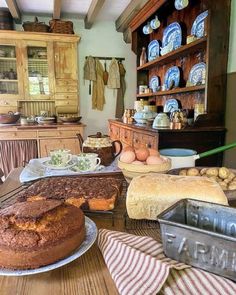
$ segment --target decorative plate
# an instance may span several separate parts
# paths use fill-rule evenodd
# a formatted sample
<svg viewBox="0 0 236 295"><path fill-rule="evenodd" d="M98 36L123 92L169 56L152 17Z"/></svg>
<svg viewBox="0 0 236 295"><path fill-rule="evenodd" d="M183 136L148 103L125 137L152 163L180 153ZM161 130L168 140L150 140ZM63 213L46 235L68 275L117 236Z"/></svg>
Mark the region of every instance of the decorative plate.
<svg viewBox="0 0 236 295"><path fill-rule="evenodd" d="M187 7L189 3L189 1L187 0L175 0L175 4L174 2L175 7L177 10L181 10Z"/></svg>
<svg viewBox="0 0 236 295"><path fill-rule="evenodd" d="M178 67L177 66L173 66L168 69L165 75L164 81L165 89L168 90L169 90L172 83L173 80L174 82L173 88L174 87L178 87L180 82L180 71Z"/></svg>
<svg viewBox="0 0 236 295"><path fill-rule="evenodd" d="M197 16L193 23L191 30L191 35L193 35L197 37L198 38L202 38L204 35L205 19L208 15L208 9Z"/></svg>
<svg viewBox="0 0 236 295"><path fill-rule="evenodd" d="M174 50L180 47L182 43L182 30L180 25L178 22L174 22L165 28L165 29L163 33L162 46L164 47L168 45L169 43L173 42L173 48Z"/></svg>
<svg viewBox="0 0 236 295"><path fill-rule="evenodd" d="M68 169L74 166L76 163L75 161L71 161L64 166L56 166L51 164L50 161L51 160L47 160L41 163L43 164L43 165L48 168L55 170L63 170Z"/></svg>
<svg viewBox="0 0 236 295"><path fill-rule="evenodd" d="M195 85L199 84L203 84L203 80L205 80L206 72L206 64L203 62L196 64L191 68L189 75L188 82L189 80L191 84Z"/></svg>
<svg viewBox="0 0 236 295"><path fill-rule="evenodd" d="M68 256L67 257L52 264L40 267L35 269L23 270L12 270L10 269L0 268L0 275L7 276L22 276L36 274L53 270L60 267L65 265L73 261L83 255L94 243L97 237L97 228L94 222L89 218L85 216L85 224L86 234L84 242L75 250Z"/></svg>
<svg viewBox="0 0 236 295"><path fill-rule="evenodd" d="M152 76L149 82L149 86L152 90L154 92L158 91L160 85L159 81L159 77L155 76Z"/></svg>
<svg viewBox="0 0 236 295"><path fill-rule="evenodd" d="M159 58L160 46L160 45L158 41L156 40L154 40L150 42L148 46L148 61L151 61L157 58L158 56Z"/></svg>
<svg viewBox="0 0 236 295"><path fill-rule="evenodd" d="M166 113L175 111L179 109L179 104L177 100L175 99L168 99L165 104L164 107L163 111Z"/></svg>

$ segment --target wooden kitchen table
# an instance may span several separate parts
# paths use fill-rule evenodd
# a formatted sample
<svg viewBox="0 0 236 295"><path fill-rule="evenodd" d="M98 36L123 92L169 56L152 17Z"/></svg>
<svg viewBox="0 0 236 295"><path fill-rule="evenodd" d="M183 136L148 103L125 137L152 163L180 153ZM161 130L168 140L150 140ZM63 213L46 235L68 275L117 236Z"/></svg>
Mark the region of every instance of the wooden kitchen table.
<svg viewBox="0 0 236 295"><path fill-rule="evenodd" d="M48 295L91 295L114 295L119 294L104 261L103 257L96 243L85 253L85 254L71 263L52 271L39 274L21 277L12 277L0 276L0 295ZM132 222L125 216L125 192L119 201L117 211L114 215L114 226L111 216L106 214L90 215L88 216L94 220L98 228L104 228L123 231L139 235L148 235L160 241L159 229L156 222L148 221L145 223L137 221ZM19 176L22 168L17 168L11 172L5 181L0 187L0 202L2 203L6 198L6 193L11 192L15 189L17 191L21 189L21 185L19 181Z"/></svg>

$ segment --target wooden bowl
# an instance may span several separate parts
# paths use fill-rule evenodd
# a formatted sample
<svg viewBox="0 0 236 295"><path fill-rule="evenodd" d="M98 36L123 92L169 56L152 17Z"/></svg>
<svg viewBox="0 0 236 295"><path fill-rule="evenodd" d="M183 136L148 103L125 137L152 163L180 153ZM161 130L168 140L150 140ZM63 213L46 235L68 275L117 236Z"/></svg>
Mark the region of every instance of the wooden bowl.
<svg viewBox="0 0 236 295"><path fill-rule="evenodd" d="M144 174L153 173L167 173L171 167L171 160L165 157L161 157L165 159L165 162L161 163L163 164L144 165L129 164L122 162L119 159L118 162L118 167L121 169L124 176L127 182L130 183L133 177L139 176Z"/></svg>
<svg viewBox="0 0 236 295"><path fill-rule="evenodd" d="M234 190L223 190L228 199L229 202L234 201L236 205L236 189ZM192 168L198 168L196 169L200 170L204 168L215 168L213 167L186 167L184 168L180 168L172 169L167 172L169 174L175 175L179 175L180 170ZM227 168L231 171L236 175L236 169ZM217 168L221 168L219 167L214 167Z"/></svg>
<svg viewBox="0 0 236 295"><path fill-rule="evenodd" d="M83 116L79 116L75 117L59 117L62 122L65 123L76 123L80 121L82 117Z"/></svg>

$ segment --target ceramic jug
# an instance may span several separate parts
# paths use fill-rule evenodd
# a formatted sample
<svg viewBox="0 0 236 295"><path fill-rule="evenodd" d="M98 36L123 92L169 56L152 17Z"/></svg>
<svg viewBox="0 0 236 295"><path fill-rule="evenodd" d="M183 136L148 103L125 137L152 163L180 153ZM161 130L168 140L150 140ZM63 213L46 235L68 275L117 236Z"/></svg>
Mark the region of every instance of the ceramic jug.
<svg viewBox="0 0 236 295"><path fill-rule="evenodd" d="M110 165L115 158L121 153L122 149L122 143L118 140L112 141L108 135L102 135L101 132L97 132L97 134L93 135L89 135L85 141L83 141L81 134L77 134L80 144L80 148L83 153L97 153L99 158L101 159L101 164L106 166ZM115 144L118 144L119 148L117 154L116 152L116 148Z"/></svg>

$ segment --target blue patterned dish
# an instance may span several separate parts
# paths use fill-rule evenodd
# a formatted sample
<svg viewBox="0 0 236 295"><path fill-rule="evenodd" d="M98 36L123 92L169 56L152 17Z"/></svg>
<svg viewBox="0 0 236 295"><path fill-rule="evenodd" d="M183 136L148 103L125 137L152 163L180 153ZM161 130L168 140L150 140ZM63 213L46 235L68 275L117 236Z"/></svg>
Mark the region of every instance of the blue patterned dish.
<svg viewBox="0 0 236 295"><path fill-rule="evenodd" d="M159 58L160 46L159 41L155 40L153 40L149 43L148 48L148 61L151 61L157 58L158 56Z"/></svg>
<svg viewBox="0 0 236 295"><path fill-rule="evenodd" d="M178 22L174 22L165 28L165 29L163 33L162 46L164 47L168 45L169 43L173 42L173 48L174 50L180 47L182 43L182 30L180 25Z"/></svg>
<svg viewBox="0 0 236 295"><path fill-rule="evenodd" d="M205 19L208 15L208 9L197 16L193 23L191 30L191 35L193 35L197 37L198 38L202 38L204 35Z"/></svg>
<svg viewBox="0 0 236 295"><path fill-rule="evenodd" d="M176 66L172 66L174 67L170 67L167 71L165 75L164 81L165 89L168 90L169 90L172 83L173 83L172 81L174 81L174 82L174 86L172 87L178 87L180 82L180 71L178 67Z"/></svg>
<svg viewBox="0 0 236 295"><path fill-rule="evenodd" d="M152 76L149 82L149 86L152 90L154 92L158 91L160 85L159 81L159 77L155 76Z"/></svg>
<svg viewBox="0 0 236 295"><path fill-rule="evenodd" d="M5 276L22 276L36 274L45 272L50 271L65 265L73 261L78 258L86 252L94 243L96 239L97 235L97 228L95 223L89 218L85 216L85 224L86 234L84 242L75 250L68 256L67 257L52 264L40 267L40 268L24 270L12 270L10 269L0 268L0 275Z"/></svg>
<svg viewBox="0 0 236 295"><path fill-rule="evenodd" d="M166 113L167 112L171 112L175 111L179 109L179 105L177 100L175 99L168 99L165 104L164 107L163 111Z"/></svg>
<svg viewBox="0 0 236 295"><path fill-rule="evenodd" d="M190 71L188 80L194 85L197 85L198 83L203 84L204 79L205 81L206 73L206 64L203 62L196 64L192 67Z"/></svg>

